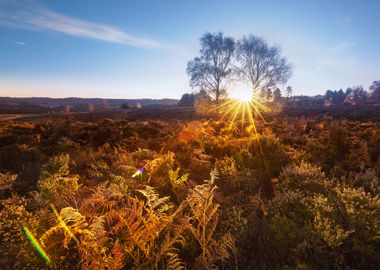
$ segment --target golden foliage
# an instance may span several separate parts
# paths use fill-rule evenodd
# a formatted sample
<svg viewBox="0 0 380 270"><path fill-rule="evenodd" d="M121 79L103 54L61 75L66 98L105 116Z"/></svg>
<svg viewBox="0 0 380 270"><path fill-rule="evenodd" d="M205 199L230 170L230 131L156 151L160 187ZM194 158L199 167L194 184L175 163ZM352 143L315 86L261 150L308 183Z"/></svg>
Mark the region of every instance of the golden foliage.
<svg viewBox="0 0 380 270"><path fill-rule="evenodd" d="M216 177L216 172L212 172L210 180L201 185L196 186L193 190L191 190L187 198L188 203L190 208L191 216L190 224L189 228L192 234L198 242L202 250L201 254L197 259L200 266L206 269L216 269L217 267L216 262L226 261L230 256L229 251L233 251L236 255L235 241L231 234L227 234L217 241L214 234L218 221L218 213L219 205L214 202L214 195L216 188L214 184Z"/></svg>

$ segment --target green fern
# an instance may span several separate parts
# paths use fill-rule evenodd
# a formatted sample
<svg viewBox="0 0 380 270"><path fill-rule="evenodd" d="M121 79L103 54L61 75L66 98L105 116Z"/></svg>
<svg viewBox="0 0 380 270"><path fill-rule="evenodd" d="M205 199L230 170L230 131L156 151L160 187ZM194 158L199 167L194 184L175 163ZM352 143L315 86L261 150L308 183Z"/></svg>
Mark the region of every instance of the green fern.
<svg viewBox="0 0 380 270"><path fill-rule="evenodd" d="M186 173L181 176L179 176L179 172L180 168L175 169L177 170L170 169L169 172L169 177L170 183L174 188L178 188L176 187L181 186L188 181L189 174L187 173Z"/></svg>

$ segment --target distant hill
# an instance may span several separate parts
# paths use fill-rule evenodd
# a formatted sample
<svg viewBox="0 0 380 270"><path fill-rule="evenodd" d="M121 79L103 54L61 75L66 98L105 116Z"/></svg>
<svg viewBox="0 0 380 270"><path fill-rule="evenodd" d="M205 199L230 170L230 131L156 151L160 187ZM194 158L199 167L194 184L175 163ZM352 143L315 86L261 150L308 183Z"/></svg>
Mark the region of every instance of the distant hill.
<svg viewBox="0 0 380 270"><path fill-rule="evenodd" d="M87 104L91 103L95 106L100 106L107 102L110 107L119 106L124 103L127 103L132 106L136 106L137 103L139 103L143 106L152 105L176 105L179 101L176 99L114 99L92 98L78 98L74 97L64 98L58 98L36 97L24 98L4 97L0 97L0 104L7 105L20 105L26 103L32 105L37 105L46 107L69 106Z"/></svg>

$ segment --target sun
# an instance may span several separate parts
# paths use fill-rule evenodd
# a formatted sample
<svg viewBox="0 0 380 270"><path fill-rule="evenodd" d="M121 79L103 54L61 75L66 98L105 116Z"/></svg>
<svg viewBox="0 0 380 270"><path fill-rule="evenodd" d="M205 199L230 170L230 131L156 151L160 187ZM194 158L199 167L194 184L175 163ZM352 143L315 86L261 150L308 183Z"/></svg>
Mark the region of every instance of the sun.
<svg viewBox="0 0 380 270"><path fill-rule="evenodd" d="M250 102L252 99L252 92L247 89L240 89L242 88L234 90L230 94L231 98L239 101L240 102Z"/></svg>

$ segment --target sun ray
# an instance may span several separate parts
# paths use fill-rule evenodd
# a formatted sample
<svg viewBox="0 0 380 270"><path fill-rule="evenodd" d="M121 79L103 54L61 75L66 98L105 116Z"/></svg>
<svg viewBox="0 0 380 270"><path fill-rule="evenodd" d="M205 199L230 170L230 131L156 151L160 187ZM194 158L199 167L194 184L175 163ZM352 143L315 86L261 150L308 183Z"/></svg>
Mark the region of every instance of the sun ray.
<svg viewBox="0 0 380 270"><path fill-rule="evenodd" d="M221 104L211 109L210 111L214 111L222 108L227 106L231 103L236 102L236 100L232 99L225 101Z"/></svg>
<svg viewBox="0 0 380 270"><path fill-rule="evenodd" d="M231 128L236 118L239 113L240 108L243 103L242 102L238 102L237 107L238 108L235 108L232 118L230 121L230 123L229 127Z"/></svg>
<svg viewBox="0 0 380 270"><path fill-rule="evenodd" d="M237 105L238 105L238 102L236 101L233 102L235 103L227 107L227 109L224 113L222 117L222 120L234 110L235 110Z"/></svg>
<svg viewBox="0 0 380 270"><path fill-rule="evenodd" d="M241 121L241 128L243 128L245 119L245 115L246 111L247 102L244 102L243 105L243 109Z"/></svg>

